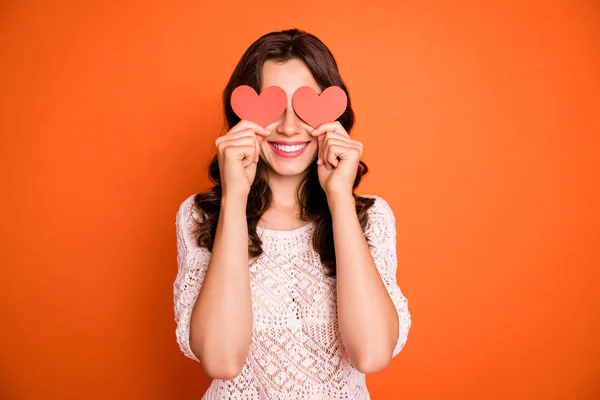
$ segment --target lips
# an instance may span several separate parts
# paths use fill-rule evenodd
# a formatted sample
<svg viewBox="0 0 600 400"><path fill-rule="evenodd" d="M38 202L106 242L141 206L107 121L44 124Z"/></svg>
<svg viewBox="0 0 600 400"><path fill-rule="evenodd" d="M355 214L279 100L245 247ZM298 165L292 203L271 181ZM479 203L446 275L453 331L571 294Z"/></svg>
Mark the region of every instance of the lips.
<svg viewBox="0 0 600 400"><path fill-rule="evenodd" d="M303 153L307 146L308 146L309 142L291 142L275 141L273 142L269 142L274 153L279 156L286 158L298 157Z"/></svg>

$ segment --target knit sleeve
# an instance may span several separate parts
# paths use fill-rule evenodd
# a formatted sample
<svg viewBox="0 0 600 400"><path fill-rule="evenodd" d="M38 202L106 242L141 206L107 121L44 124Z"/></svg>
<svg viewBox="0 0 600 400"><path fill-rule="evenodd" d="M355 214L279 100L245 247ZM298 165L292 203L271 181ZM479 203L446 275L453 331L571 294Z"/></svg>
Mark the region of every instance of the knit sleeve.
<svg viewBox="0 0 600 400"><path fill-rule="evenodd" d="M371 253L388 293L394 304L396 309L399 321L399 327L398 338L393 353L393 357L399 354L407 341L408 335L411 325L411 315L409 311L407 298L403 294L397 282L396 273L398 265L396 247L396 225L394 213L387 202L379 196L371 196L375 198L375 202L372 207L368 209L369 221L365 233L371 246Z"/></svg>
<svg viewBox="0 0 600 400"><path fill-rule="evenodd" d="M184 200L181 204L176 215L176 234L178 270L173 284L174 302L174 318L176 322L176 339L181 351L188 357L196 361L201 362L190 349L190 321L193 308L203 282L210 257L210 252L205 248L201 248L196 244L192 230L196 221L201 222L200 217L194 205L194 194Z"/></svg>

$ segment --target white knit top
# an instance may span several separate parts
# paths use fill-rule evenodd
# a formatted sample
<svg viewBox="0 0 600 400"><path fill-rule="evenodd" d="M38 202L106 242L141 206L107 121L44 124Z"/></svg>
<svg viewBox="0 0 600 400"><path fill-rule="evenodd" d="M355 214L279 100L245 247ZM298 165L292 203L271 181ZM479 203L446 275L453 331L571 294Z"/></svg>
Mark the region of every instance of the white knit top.
<svg viewBox="0 0 600 400"><path fill-rule="evenodd" d="M336 305L336 279L326 275L318 254L312 248L313 222L292 231L278 231L257 227L257 233L263 240L263 254L249 262L253 317L252 340L245 363L240 374L231 380L213 380L202 400L225 400L276 399L280 400L319 399L356 399L365 400L370 398L364 374L355 369L345 351L338 328ZM174 283L174 312L176 325L176 338L182 352L188 357L200 362L190 349L190 316L203 282L211 254L207 249L198 247L192 232L194 220L200 221L192 194L181 203L176 218L178 271ZM366 234L372 247L371 251L382 279L396 307L399 318L399 337L393 353L394 358L405 345L411 324L407 301L396 281L397 258L395 217L387 202L378 196L370 196L376 199L374 205L368 210L369 218Z"/></svg>

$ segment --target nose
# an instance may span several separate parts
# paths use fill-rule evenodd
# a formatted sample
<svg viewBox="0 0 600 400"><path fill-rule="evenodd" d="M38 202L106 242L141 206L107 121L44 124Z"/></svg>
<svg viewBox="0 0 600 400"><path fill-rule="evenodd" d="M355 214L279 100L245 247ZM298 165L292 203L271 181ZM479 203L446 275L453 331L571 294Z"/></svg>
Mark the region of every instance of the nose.
<svg viewBox="0 0 600 400"><path fill-rule="evenodd" d="M276 129L278 133L283 134L288 136L292 136L301 133L302 128L301 125L301 121L295 113L291 104L288 105L281 118L282 118L281 122L278 124Z"/></svg>

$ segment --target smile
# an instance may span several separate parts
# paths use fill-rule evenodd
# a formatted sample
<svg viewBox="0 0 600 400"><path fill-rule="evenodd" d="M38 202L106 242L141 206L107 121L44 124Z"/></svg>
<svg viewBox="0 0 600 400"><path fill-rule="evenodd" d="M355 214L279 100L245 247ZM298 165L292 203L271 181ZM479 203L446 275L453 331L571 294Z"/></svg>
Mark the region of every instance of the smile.
<svg viewBox="0 0 600 400"><path fill-rule="evenodd" d="M310 142L298 142L290 143L274 142L270 142L275 154L284 157L296 157L302 154L305 149Z"/></svg>
<svg viewBox="0 0 600 400"><path fill-rule="evenodd" d="M284 145L273 143L271 143L273 147L281 151L289 153L297 151L305 147L308 143L299 144L291 145Z"/></svg>

